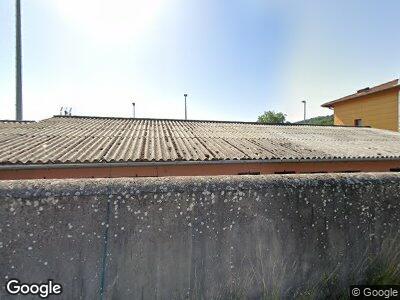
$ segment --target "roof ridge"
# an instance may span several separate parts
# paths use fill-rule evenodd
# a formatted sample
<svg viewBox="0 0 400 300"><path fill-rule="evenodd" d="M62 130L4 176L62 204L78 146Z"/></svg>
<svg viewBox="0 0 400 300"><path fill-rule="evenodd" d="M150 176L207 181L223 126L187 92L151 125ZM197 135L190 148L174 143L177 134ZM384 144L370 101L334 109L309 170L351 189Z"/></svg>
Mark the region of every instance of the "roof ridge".
<svg viewBox="0 0 400 300"><path fill-rule="evenodd" d="M14 120L4 119L0 119L0 123L34 123L37 121L31 120Z"/></svg>
<svg viewBox="0 0 400 300"><path fill-rule="evenodd" d="M380 84L377 85L370 88L371 89L377 88L383 86L391 84L398 84L399 79L393 79L395 80L391 80L387 82Z"/></svg>
<svg viewBox="0 0 400 300"><path fill-rule="evenodd" d="M119 117L97 116L88 116L74 115L70 116L58 115L54 115L53 118L80 119L100 119L123 120L132 120L155 121L164 121L183 122L187 122L192 123L196 122L211 123L240 124L244 124L264 126L290 126L292 127L299 126L299 127L303 126L330 127L340 127L361 128L370 128L370 126L362 126L340 125L329 125L309 124L287 123L266 123L246 121L234 121L212 120L200 120L192 119L188 120L182 119L155 118L141 118Z"/></svg>

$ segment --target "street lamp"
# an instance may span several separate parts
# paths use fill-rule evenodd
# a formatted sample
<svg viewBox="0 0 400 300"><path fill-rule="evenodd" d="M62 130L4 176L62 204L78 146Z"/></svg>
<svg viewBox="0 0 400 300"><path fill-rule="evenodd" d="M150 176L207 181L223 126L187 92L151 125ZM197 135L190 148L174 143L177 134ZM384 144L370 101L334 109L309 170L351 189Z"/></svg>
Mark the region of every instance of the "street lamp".
<svg viewBox="0 0 400 300"><path fill-rule="evenodd" d="M306 101L304 100L302 101L301 101L304 105L304 122L306 119Z"/></svg>
<svg viewBox="0 0 400 300"><path fill-rule="evenodd" d="M187 120L187 98L188 94L185 93L184 95L185 99L185 120Z"/></svg>

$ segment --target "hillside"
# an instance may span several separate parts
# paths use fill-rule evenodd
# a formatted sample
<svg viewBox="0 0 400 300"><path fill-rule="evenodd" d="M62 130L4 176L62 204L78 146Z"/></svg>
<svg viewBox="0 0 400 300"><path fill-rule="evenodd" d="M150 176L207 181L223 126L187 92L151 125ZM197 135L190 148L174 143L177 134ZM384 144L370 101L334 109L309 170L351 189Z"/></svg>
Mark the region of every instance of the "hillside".
<svg viewBox="0 0 400 300"><path fill-rule="evenodd" d="M304 120L305 121L300 121L294 123L296 124L303 124L322 125L333 125L334 122L333 115L330 115L326 116L320 116Z"/></svg>

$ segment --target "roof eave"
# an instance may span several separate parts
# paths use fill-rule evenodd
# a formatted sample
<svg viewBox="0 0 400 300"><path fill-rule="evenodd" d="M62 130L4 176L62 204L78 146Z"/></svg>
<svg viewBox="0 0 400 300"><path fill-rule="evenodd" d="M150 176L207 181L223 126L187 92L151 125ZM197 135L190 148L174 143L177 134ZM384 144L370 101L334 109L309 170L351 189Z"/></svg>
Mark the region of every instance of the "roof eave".
<svg viewBox="0 0 400 300"><path fill-rule="evenodd" d="M220 160L198 161L176 161L154 162L115 162L93 163L73 163L59 164L61 163L53 164L8 164L0 165L0 170L22 170L45 169L60 169L83 168L98 168L121 167L150 167L174 165L202 165L225 164L243 164L278 163L304 163L327 162L359 162L372 161L376 162L385 161L400 161L400 157L362 157L360 158L334 158L324 159L320 158L288 159L252 160Z"/></svg>
<svg viewBox="0 0 400 300"><path fill-rule="evenodd" d="M397 85L385 88L380 90L367 93L358 95L354 93L354 97L347 96L331 101L325 103L320 106L326 108L331 108L335 106L335 104L345 102L354 100L362 97L367 96L373 95L378 93L387 91L393 89L400 89L400 85L399 84ZM348 98L347 99L343 99L346 98ZM351 97L349 98L346 97Z"/></svg>

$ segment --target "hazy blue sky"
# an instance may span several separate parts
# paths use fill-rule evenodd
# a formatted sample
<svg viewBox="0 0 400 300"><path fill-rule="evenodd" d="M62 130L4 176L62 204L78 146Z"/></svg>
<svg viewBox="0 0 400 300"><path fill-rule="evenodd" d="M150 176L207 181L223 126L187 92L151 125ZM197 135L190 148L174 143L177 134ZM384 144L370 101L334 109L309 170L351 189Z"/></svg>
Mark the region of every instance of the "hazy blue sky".
<svg viewBox="0 0 400 300"><path fill-rule="evenodd" d="M72 106L74 115L131 116L131 103L133 98L137 106L137 117L182 118L184 114L183 93L188 92L188 117L194 119L209 119L254 121L265 110L283 111L290 121L302 119L302 99L308 100L309 116L326 115L331 111L319 107L321 103L353 92L357 89L398 78L400 73L400 17L400 1L324 1L198 0L22 0L23 25L23 51L24 119L41 119L57 114L61 106ZM0 0L0 119L10 119L15 117L14 24L14 0Z"/></svg>

